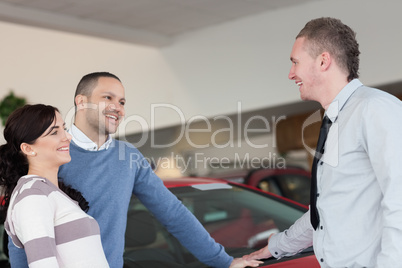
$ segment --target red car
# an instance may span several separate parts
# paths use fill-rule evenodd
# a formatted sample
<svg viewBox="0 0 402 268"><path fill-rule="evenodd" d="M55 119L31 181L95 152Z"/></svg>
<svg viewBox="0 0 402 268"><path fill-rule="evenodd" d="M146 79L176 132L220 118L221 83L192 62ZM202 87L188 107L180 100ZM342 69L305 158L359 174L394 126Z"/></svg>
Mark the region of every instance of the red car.
<svg viewBox="0 0 402 268"><path fill-rule="evenodd" d="M199 178L180 178L178 179L164 179L165 186L180 199L183 203L198 219L215 240L223 245L228 254L235 257L240 257L255 251L266 245L269 235L286 229L305 213L306 208L295 202L289 201L277 196L252 187L217 179ZM134 195L129 206L124 259L126 268L141 267L206 267L200 262L177 241L147 210ZM266 259L261 267L279 268L304 267L314 268L319 266L312 249L308 248L295 256L283 258L279 260L272 258Z"/></svg>
<svg viewBox="0 0 402 268"><path fill-rule="evenodd" d="M290 199L307 206L310 201L310 195L311 173L301 168L292 167L294 168L287 168L281 169L277 168L273 169L257 169L249 171L239 171L216 175L212 177L218 178L240 183L256 187L264 191L270 192Z"/></svg>

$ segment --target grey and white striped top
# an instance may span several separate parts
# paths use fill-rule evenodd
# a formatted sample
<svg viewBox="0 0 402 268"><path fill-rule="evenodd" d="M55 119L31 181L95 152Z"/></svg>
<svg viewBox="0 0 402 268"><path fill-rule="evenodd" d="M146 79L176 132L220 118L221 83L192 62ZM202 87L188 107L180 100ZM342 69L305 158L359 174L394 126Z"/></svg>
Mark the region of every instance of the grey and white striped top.
<svg viewBox="0 0 402 268"><path fill-rule="evenodd" d="M109 266L105 257L101 243L99 226L95 219L88 215L78 206L77 202L74 201L47 179L38 176L28 175L20 178L17 185L12 194L5 224L5 229L17 247L24 248L27 255L29 267L39 267L43 268L50 267L72 267L77 268L81 267L85 268L92 267L100 268Z"/></svg>

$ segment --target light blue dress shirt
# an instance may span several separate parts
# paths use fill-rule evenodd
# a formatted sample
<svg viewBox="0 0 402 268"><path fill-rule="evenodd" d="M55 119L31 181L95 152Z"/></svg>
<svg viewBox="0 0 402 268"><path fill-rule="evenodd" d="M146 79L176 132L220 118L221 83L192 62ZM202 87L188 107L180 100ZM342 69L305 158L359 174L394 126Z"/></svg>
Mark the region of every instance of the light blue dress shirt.
<svg viewBox="0 0 402 268"><path fill-rule="evenodd" d="M402 267L402 106L402 102L395 97L382 91L364 86L356 79L350 82L337 96L327 109L326 114L333 123L328 134L324 154L317 167L317 207L320 217L320 224L316 231L311 227L309 211L286 231L272 237L269 244L269 249L273 256L279 258L283 256L292 255L304 248L314 245L314 250L321 267Z"/></svg>

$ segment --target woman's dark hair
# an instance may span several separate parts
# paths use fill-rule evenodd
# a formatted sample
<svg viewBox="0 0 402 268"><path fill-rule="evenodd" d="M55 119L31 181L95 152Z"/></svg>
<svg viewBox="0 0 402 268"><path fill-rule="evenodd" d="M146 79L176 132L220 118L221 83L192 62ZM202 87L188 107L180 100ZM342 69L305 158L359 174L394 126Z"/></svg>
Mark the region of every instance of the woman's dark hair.
<svg viewBox="0 0 402 268"><path fill-rule="evenodd" d="M22 143L33 144L48 128L55 120L58 109L49 105L37 104L35 105L26 105L14 111L9 117L6 122L4 132L4 136L6 143L0 146L0 185L2 192L1 211L2 220L4 220L6 215L10 200L11 195L20 178L28 173L28 164L27 157L22 152L20 146ZM74 200L78 201L77 199L72 197ZM65 188L66 192L68 187Z"/></svg>
<svg viewBox="0 0 402 268"><path fill-rule="evenodd" d="M83 196L82 193L68 185L67 185L63 182L61 178L59 178L59 188L65 193L72 199L78 202L79 205L83 211L87 212L89 209L89 205L87 201Z"/></svg>

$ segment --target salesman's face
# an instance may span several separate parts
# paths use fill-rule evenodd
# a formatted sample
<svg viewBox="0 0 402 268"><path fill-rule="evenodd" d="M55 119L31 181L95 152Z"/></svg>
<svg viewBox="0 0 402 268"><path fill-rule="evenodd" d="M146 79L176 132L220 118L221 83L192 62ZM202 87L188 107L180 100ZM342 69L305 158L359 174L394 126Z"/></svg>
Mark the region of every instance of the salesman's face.
<svg viewBox="0 0 402 268"><path fill-rule="evenodd" d="M320 62L319 57L313 58L308 52L308 43L304 37L296 38L290 57L292 64L288 77L289 79L294 80L296 84L299 88L300 96L302 100L309 100L318 101L320 98L319 94L320 90L318 88L320 84L319 71Z"/></svg>

